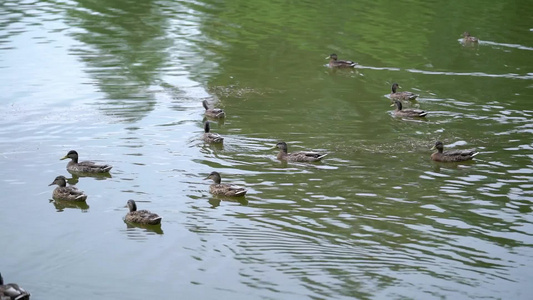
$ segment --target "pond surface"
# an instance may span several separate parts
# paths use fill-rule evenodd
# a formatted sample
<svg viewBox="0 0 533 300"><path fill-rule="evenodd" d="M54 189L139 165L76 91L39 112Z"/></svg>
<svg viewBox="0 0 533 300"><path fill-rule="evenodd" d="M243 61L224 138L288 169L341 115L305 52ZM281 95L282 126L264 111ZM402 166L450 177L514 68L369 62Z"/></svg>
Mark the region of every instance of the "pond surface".
<svg viewBox="0 0 533 300"><path fill-rule="evenodd" d="M529 299L533 293L533 213L533 58L533 2L481 1L410 1L401 5L392 1L192 1L75 0L69 1L2 1L0 13L0 211L0 271L7 282L17 282L33 293L32 299L287 299ZM410 105L430 112L425 121L393 117L388 96L392 82L421 95ZM80 177L69 174L60 158L74 148L81 158L114 165L109 176ZM50 202L53 188L47 185L60 174L89 195L85 206ZM481 153L471 162L447 165L430 161L431 148L437 139L444 142L446 149L476 148ZM211 130L225 136L224 147L209 146L202 142L204 101L226 110L226 120L212 123ZM164 217L160 228L130 226L123 222L127 199ZM287 141L290 151L309 150L329 152L321 163L280 163L273 148L277 141ZM247 187L248 193L243 200L211 197L206 176L216 169L224 181ZM357 70L330 70L324 57L332 53L359 63ZM466 30L481 39L480 45L464 45L459 36Z"/></svg>

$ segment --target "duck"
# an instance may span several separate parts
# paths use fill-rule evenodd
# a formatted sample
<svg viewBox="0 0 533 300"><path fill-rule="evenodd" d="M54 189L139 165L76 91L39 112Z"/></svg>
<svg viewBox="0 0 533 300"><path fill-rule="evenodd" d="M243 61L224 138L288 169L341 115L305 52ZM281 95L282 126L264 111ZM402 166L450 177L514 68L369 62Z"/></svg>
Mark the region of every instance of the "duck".
<svg viewBox="0 0 533 300"><path fill-rule="evenodd" d="M129 211L124 218L126 222L139 224L146 225L160 225L162 218L158 215L147 210L137 210L136 204L134 200L127 200L127 204Z"/></svg>
<svg viewBox="0 0 533 300"><path fill-rule="evenodd" d="M397 92L397 89L400 88L399 84L397 83L393 83L391 87L391 94L388 96L392 99L405 100L414 100L420 95L407 91Z"/></svg>
<svg viewBox="0 0 533 300"><path fill-rule="evenodd" d="M479 41L479 39L477 37L471 36L469 32L465 31L462 36L463 36L463 42L466 43L478 43Z"/></svg>
<svg viewBox="0 0 533 300"><path fill-rule="evenodd" d="M393 112L395 116L406 117L425 117L428 113L422 110L418 109L407 109L403 110L401 101L395 99L393 104L390 106L396 106L396 108Z"/></svg>
<svg viewBox="0 0 533 300"><path fill-rule="evenodd" d="M431 154L431 159L435 161L442 162L458 162L471 160L480 153L473 150L455 150L443 151L444 147L442 141L436 141L435 145L430 149L438 151Z"/></svg>
<svg viewBox="0 0 533 300"><path fill-rule="evenodd" d="M282 160L294 162L311 162L320 161L324 157L328 155L327 153L323 153L308 151L302 151L298 152L288 153L288 148L286 142L281 141L276 144L274 148L279 147L280 151L277 156L277 160Z"/></svg>
<svg viewBox="0 0 533 300"><path fill-rule="evenodd" d="M204 125L204 131L203 140L208 143L223 143L224 138L218 134L216 133L211 133L210 130L210 122L208 121L206 121Z"/></svg>
<svg viewBox="0 0 533 300"><path fill-rule="evenodd" d="M91 161L86 161L78 162L78 153L74 150L70 150L61 160L70 158L71 160L67 165L67 170L72 172L89 173L105 173L109 172L112 168L112 166L107 164L103 165L99 165Z"/></svg>
<svg viewBox="0 0 533 300"><path fill-rule="evenodd" d="M218 119L223 118L225 117L225 113L222 109L214 108L209 108L207 100L203 100L202 102L203 106L205 109L205 115L208 117Z"/></svg>
<svg viewBox="0 0 533 300"><path fill-rule="evenodd" d="M329 62L329 67L332 68L354 68L357 64L356 62L343 60L338 60L337 54L333 53L326 57L326 59L330 59Z"/></svg>
<svg viewBox="0 0 533 300"><path fill-rule="evenodd" d="M205 179L212 179L214 183L210 185L210 192L214 195L221 195L231 197L236 197L243 196L248 192L245 188L234 186L230 184L221 184L221 177L219 173L213 170Z"/></svg>
<svg viewBox="0 0 533 300"><path fill-rule="evenodd" d="M30 293L25 290L17 284L13 283L4 284L3 278L1 274L0 275L0 299L3 300L29 300L31 295Z"/></svg>
<svg viewBox="0 0 533 300"><path fill-rule="evenodd" d="M57 200L76 201L86 201L87 197L84 193L73 186L67 186L67 182L65 176L57 176L54 180L49 186L58 185L53 192L53 199Z"/></svg>

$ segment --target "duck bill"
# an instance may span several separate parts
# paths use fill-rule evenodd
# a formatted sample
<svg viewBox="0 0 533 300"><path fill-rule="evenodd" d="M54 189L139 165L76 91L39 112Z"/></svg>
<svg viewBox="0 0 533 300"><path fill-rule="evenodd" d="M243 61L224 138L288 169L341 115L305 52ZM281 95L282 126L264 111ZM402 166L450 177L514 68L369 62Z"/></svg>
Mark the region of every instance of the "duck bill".
<svg viewBox="0 0 533 300"><path fill-rule="evenodd" d="M55 184L55 181L50 184L47 186L51 186Z"/></svg>
<svg viewBox="0 0 533 300"><path fill-rule="evenodd" d="M330 59L332 57L328 56L324 59Z"/></svg>
<svg viewBox="0 0 533 300"><path fill-rule="evenodd" d="M68 159L68 158L67 154L66 156L65 156L59 159L62 160Z"/></svg>
<svg viewBox="0 0 533 300"><path fill-rule="evenodd" d="M390 105L392 107L396 105L397 104L393 103Z"/></svg>
<svg viewBox="0 0 533 300"><path fill-rule="evenodd" d="M436 148L436 146L434 146L429 150L435 150Z"/></svg>

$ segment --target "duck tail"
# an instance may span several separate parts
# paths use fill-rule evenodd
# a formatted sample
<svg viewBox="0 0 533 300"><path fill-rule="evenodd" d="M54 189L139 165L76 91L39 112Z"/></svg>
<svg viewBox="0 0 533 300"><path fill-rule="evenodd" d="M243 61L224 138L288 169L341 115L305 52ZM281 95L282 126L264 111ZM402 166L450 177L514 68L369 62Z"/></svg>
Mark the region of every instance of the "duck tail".
<svg viewBox="0 0 533 300"><path fill-rule="evenodd" d="M428 113L429 112L424 112L426 111L422 112L418 115L421 117L425 117Z"/></svg>
<svg viewBox="0 0 533 300"><path fill-rule="evenodd" d="M112 168L112 166L110 165L105 165L102 170L105 172L109 172Z"/></svg>
<svg viewBox="0 0 533 300"><path fill-rule="evenodd" d="M479 152L474 152L471 156L473 157L479 154Z"/></svg>
<svg viewBox="0 0 533 300"><path fill-rule="evenodd" d="M326 154L328 153L321 155L316 158L319 160L320 160L329 154Z"/></svg>
<svg viewBox="0 0 533 300"><path fill-rule="evenodd" d="M202 104L206 111L207 109L208 111L208 105L207 100L203 100L202 103Z"/></svg>
<svg viewBox="0 0 533 300"><path fill-rule="evenodd" d="M235 196L244 196L247 192L246 190L242 190L237 192L236 191Z"/></svg>

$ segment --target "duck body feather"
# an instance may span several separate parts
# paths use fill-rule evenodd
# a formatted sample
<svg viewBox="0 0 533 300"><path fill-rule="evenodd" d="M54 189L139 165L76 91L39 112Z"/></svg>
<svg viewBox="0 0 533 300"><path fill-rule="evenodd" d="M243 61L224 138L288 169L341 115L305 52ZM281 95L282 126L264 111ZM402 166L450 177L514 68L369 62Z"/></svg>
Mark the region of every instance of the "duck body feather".
<svg viewBox="0 0 533 300"><path fill-rule="evenodd" d="M216 184L216 183L210 185L210 193L214 195L221 195L231 197L235 197L244 196L247 192L247 190L241 187L235 186L228 184Z"/></svg>
<svg viewBox="0 0 533 300"><path fill-rule="evenodd" d="M29 300L31 295L31 294L17 284L13 283L4 284L3 279L1 273L0 276L0 299L3 300Z"/></svg>

